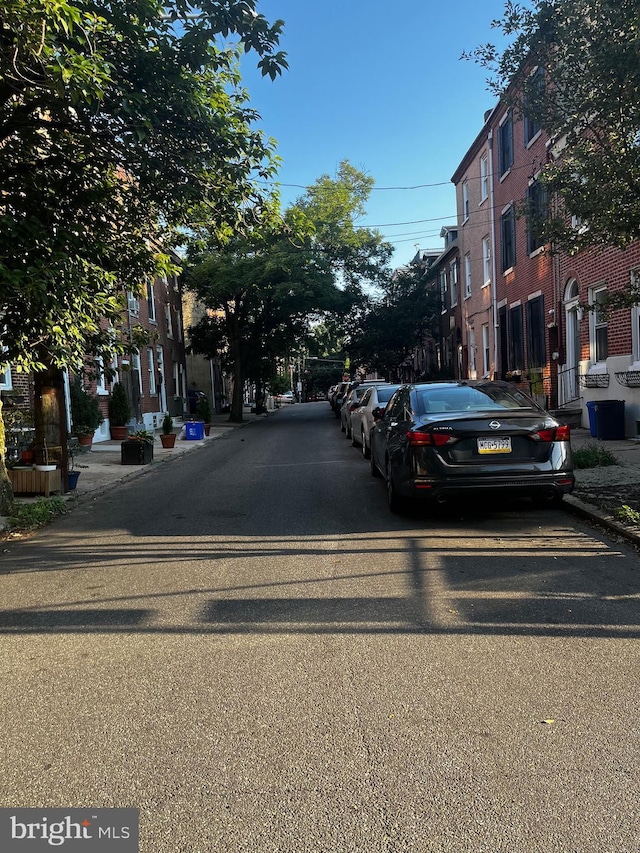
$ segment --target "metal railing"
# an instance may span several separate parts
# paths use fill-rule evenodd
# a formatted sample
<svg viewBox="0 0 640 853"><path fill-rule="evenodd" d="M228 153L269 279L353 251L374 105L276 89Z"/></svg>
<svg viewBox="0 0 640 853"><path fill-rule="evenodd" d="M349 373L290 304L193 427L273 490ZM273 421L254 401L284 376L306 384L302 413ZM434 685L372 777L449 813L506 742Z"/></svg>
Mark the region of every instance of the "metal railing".
<svg viewBox="0 0 640 853"><path fill-rule="evenodd" d="M557 375L558 383L558 402L560 407L569 405L580 400L581 396L579 372L577 365L559 370Z"/></svg>

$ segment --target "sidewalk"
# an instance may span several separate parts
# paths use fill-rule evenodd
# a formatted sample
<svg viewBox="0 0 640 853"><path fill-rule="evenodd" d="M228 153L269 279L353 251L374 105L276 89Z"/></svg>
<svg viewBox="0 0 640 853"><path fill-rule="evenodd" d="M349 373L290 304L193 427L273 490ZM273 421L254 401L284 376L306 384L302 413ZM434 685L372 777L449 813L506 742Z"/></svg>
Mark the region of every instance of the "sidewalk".
<svg viewBox="0 0 640 853"><path fill-rule="evenodd" d="M588 429L571 428L571 444L573 450L594 444L614 455L619 464L593 468L575 470L576 484L573 494L565 497L564 504L567 508L582 516L602 524L618 534L626 538L636 545L640 545L640 529L627 526L618 521L612 513L611 508L628 504L640 511L640 440L629 439L602 441L592 437Z"/></svg>
<svg viewBox="0 0 640 853"><path fill-rule="evenodd" d="M153 462L145 465L121 465L121 441L109 441L94 443L88 451L76 450L74 457L74 469L80 472L77 488L61 496L71 507L93 492L102 492L126 480L143 475L160 464L169 462L197 449L237 428L246 426L264 417L245 410L243 423L230 423L228 414L212 416L210 435L201 440L189 440L177 438L174 449L163 449L159 438L160 432L156 432ZM15 500L26 503L36 501L40 496L33 497L20 495ZM7 518L0 515L0 532L7 527ZM173 430L179 436L182 424Z"/></svg>

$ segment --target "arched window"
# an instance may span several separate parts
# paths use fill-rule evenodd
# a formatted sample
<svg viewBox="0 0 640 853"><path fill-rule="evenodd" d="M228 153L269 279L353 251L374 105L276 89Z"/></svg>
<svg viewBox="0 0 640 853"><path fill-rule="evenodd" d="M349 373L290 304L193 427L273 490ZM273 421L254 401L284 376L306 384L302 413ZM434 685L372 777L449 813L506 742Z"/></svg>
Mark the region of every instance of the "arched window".
<svg viewBox="0 0 640 853"><path fill-rule="evenodd" d="M573 299L577 299L579 295L579 287L577 281L574 279L570 279L565 288L564 301L569 301Z"/></svg>

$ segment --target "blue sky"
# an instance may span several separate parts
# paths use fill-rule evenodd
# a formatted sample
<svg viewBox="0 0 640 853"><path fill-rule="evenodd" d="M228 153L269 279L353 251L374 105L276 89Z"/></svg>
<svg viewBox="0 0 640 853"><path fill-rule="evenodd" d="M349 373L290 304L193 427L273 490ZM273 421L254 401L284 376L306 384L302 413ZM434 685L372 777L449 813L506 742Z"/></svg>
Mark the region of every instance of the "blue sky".
<svg viewBox="0 0 640 853"><path fill-rule="evenodd" d="M487 72L472 62L460 60L461 53L500 36L489 24L503 13L504 0L461 0L451 3L423 0L260 0L257 10L269 20L284 19L285 27L281 47L287 52L290 69L274 82L260 79L253 62L243 63L244 83L262 119L258 126L278 141L278 152L283 161L278 178L284 184L309 185L324 172L333 175L340 160L346 159L372 176L379 188L445 183L441 186L410 190L373 189L362 224L376 226L395 247L394 266L408 262L419 249L441 249L440 227L455 222L455 193L449 179L482 126L484 112L496 102L486 86ZM295 200L304 189L281 187L284 206Z"/></svg>

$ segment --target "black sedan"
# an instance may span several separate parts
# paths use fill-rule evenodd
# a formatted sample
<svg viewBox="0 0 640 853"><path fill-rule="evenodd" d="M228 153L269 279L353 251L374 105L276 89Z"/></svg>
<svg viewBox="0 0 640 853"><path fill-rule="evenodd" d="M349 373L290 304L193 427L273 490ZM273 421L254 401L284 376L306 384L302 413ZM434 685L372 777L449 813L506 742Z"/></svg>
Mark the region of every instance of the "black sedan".
<svg viewBox="0 0 640 853"><path fill-rule="evenodd" d="M491 492L527 496L540 505L556 505L573 489L574 481L569 427L561 424L516 386L502 381L465 381L430 383L401 386L394 394L384 411L376 411L377 421L371 433L371 474L386 478L389 505L392 511L402 511L410 501L420 499L440 504L464 496L489 496Z"/></svg>

